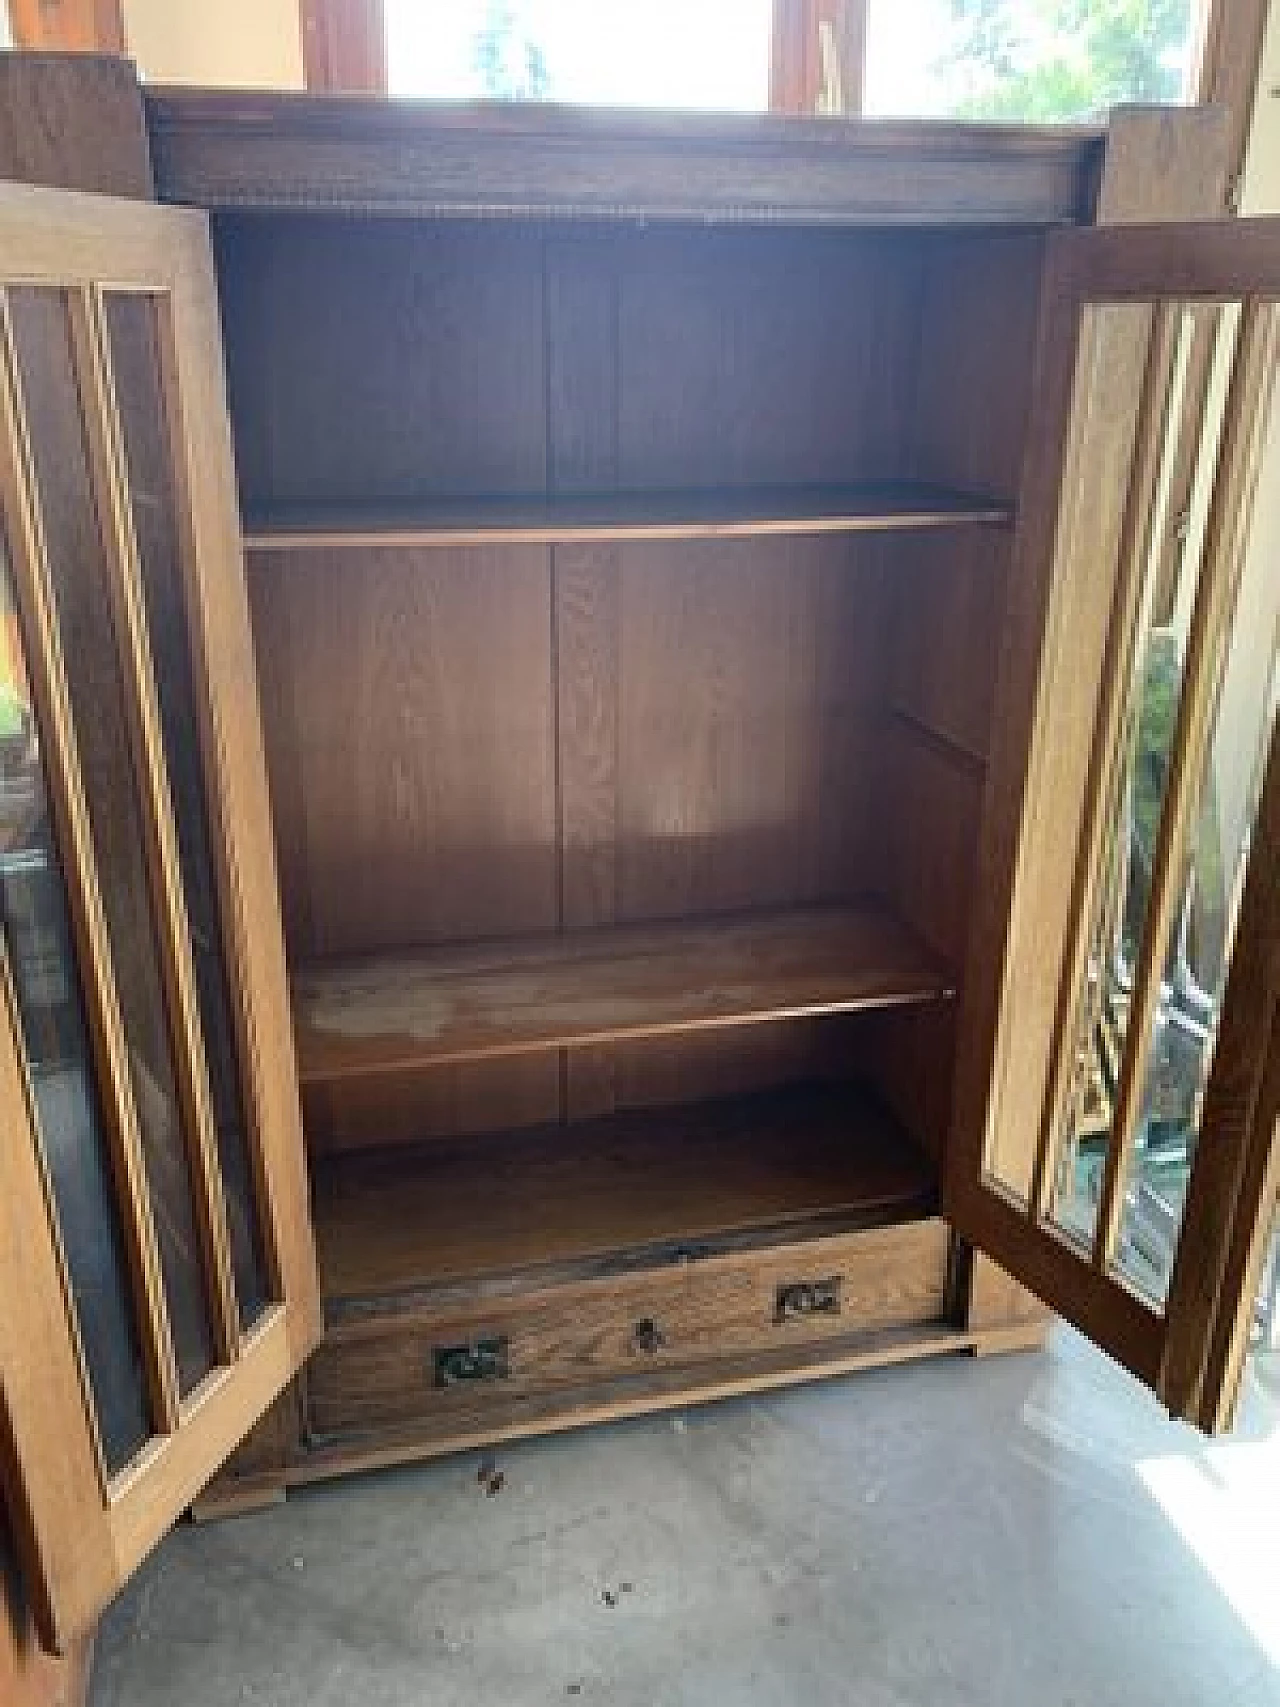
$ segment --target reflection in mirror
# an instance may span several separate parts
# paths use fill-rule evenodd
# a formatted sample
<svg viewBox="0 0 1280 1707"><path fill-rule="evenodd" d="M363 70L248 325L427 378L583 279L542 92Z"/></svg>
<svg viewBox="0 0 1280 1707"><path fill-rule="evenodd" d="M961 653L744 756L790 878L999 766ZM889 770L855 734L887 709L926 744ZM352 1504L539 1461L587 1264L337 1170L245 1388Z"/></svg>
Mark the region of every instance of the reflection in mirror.
<svg viewBox="0 0 1280 1707"><path fill-rule="evenodd" d="M117 1215L63 876L54 842L37 719L31 701L23 640L15 603L5 537L0 532L0 906L5 962L33 1099L35 1122L47 1170L104 1461L109 1472L119 1471L140 1450L150 1433L141 1355L131 1304L122 1234Z"/></svg>

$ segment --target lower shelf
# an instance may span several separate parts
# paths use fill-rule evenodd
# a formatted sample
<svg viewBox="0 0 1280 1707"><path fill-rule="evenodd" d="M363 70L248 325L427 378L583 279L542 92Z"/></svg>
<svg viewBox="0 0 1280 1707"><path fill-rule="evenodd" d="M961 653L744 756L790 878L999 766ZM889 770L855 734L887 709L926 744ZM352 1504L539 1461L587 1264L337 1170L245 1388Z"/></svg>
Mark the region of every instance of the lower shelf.
<svg viewBox="0 0 1280 1707"><path fill-rule="evenodd" d="M673 1108L630 1112L587 1123L333 1157L316 1163L314 1215L327 1317L331 1326L369 1308L383 1313L391 1302L449 1304L567 1278L583 1279L662 1261L929 1215L937 1205L933 1166L875 1099L856 1084L801 1087Z"/></svg>

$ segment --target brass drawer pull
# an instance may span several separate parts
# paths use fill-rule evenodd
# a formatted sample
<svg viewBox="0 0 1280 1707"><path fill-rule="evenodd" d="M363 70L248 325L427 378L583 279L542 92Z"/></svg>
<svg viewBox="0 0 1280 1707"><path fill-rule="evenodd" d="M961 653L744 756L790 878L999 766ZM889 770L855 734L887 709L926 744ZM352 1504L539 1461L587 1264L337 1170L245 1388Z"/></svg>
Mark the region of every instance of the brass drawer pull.
<svg viewBox="0 0 1280 1707"><path fill-rule="evenodd" d="M433 1379L435 1387L442 1388L464 1383L483 1382L507 1378L509 1374L509 1339L506 1335L481 1338L466 1344L434 1348L432 1354Z"/></svg>
<svg viewBox="0 0 1280 1707"><path fill-rule="evenodd" d="M775 1323L817 1315L839 1315L841 1308L841 1276L832 1276L820 1280L785 1283L775 1288L774 1319Z"/></svg>
<svg viewBox="0 0 1280 1707"><path fill-rule="evenodd" d="M634 1349L648 1355L654 1355L666 1345L665 1336L654 1319L650 1317L643 1317L635 1323L632 1332L632 1341Z"/></svg>

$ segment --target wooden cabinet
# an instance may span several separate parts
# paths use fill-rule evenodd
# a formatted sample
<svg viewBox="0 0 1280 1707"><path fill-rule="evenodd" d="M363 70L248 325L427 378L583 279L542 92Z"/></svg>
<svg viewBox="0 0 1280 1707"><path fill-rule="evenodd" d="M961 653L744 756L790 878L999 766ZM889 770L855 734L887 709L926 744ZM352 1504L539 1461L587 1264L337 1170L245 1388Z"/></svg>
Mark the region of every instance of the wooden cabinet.
<svg viewBox="0 0 1280 1707"><path fill-rule="evenodd" d="M225 1510L314 1477L935 1352L1027 1344L1052 1306L1206 1429L1228 1419L1275 1183L1280 760L1269 756L1273 667L1232 637L1276 631L1276 583L1246 564L1245 526L1269 402L1280 228L1220 223L1212 114L1129 114L1104 133L653 118L161 93L145 100L157 195L188 210L5 190L5 518L20 719L5 786L27 790L6 875L5 1196L0 1370L47 1632L75 1633L247 1433L202 1505ZM1165 513L1187 338L1216 338L1219 386L1194 516ZM76 1076L79 1128L39 1090L48 1065ZM89 1215L106 1275L77 1276L76 1217ZM93 1162L73 1204L59 1185L59 1149ZM44 914L18 899L38 835Z"/></svg>

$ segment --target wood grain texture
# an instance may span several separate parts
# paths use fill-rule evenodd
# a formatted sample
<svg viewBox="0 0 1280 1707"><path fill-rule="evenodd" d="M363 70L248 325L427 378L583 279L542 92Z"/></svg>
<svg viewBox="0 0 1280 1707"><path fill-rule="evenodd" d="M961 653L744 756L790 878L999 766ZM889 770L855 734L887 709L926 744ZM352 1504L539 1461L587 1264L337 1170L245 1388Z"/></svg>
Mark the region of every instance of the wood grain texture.
<svg viewBox="0 0 1280 1707"><path fill-rule="evenodd" d="M541 1052L554 1047L940 999L953 991L944 962L885 911L832 907L723 916L711 921L655 923L504 939L379 958L309 963L294 972L294 1010L300 1075L303 1085L428 1065Z"/></svg>
<svg viewBox="0 0 1280 1707"><path fill-rule="evenodd" d="M953 224L1045 224L1089 218L1103 150L1098 130L879 122L856 126L773 117L622 113L521 104L474 106L171 90L147 93L147 119L161 196L206 206L315 207L416 214L460 213L554 215L616 219L748 219L778 223Z"/></svg>
<svg viewBox="0 0 1280 1707"><path fill-rule="evenodd" d="M817 1380L944 1354L1039 1349L1044 1341L1040 1325L973 1333L932 1322L908 1328L850 1335L845 1339L770 1349L689 1368L648 1372L505 1404L479 1402L470 1412L449 1416L442 1427L415 1424L315 1443L291 1462L286 1477L291 1486L494 1445L506 1441L780 1389Z"/></svg>
<svg viewBox="0 0 1280 1707"><path fill-rule="evenodd" d="M1078 1255L981 1183L985 1165L996 1165L1015 1191L1029 1192L1056 1010L1059 951L1070 907L1072 862L1063 853L1079 847L1088 753L1094 734L1106 628L1116 591L1115 561L1128 492L1127 470L1144 425L1137 419L1149 313L1138 301L1085 328L1076 369L1070 367L1074 329L1055 285L1043 300L1035 390L997 683L977 889L961 1006L956 1102L944 1182L945 1207L962 1232L1079 1325L1149 1385L1157 1381L1164 1324L1122 1287L1088 1270ZM1099 201L1099 217L1112 222L1202 214L1222 161L1212 121L1190 120L1184 137L1172 116L1129 114L1116 124ZM1175 278L1173 254L1151 229L1131 248L1127 232L1089 232L1118 258L1117 242L1134 263L1147 254L1146 295L1183 294L1192 245L1187 239L1183 279ZM1040 869L1034 894L1014 894L1019 841L1030 870ZM1077 373L1082 413L1068 432L1067 418ZM1107 296L1114 281L1092 276L1093 294ZM1110 563L1112 571L1091 587L1088 579Z"/></svg>
<svg viewBox="0 0 1280 1707"><path fill-rule="evenodd" d="M334 1159L317 1170L315 1213L324 1287L331 1325L337 1320L339 1301L388 1297L491 1277L500 1282L515 1271L594 1260L617 1267L627 1252L721 1239L732 1233L860 1215L869 1219L908 1218L927 1207L934 1186L930 1166L877 1103L855 1087L800 1087L783 1092L689 1105L656 1118L628 1112L593 1122L446 1145Z"/></svg>
<svg viewBox="0 0 1280 1707"><path fill-rule="evenodd" d="M131 64L112 55L23 53L0 53L0 179L151 200L153 188L142 92Z"/></svg>
<svg viewBox="0 0 1280 1707"><path fill-rule="evenodd" d="M761 1253L706 1258L645 1272L530 1291L520 1299L490 1303L469 1311L445 1308L363 1325L358 1332L333 1335L308 1371L307 1413L315 1436L455 1417L489 1402L503 1406L539 1395L617 1378L684 1368L694 1380L699 1366L759 1350L802 1348L861 1332L913 1326L942 1319L948 1238L944 1222L931 1218L835 1237L783 1243ZM433 1376L440 1351L494 1337L505 1339L506 1374L487 1382L437 1386ZM824 1285L835 1306L828 1312L779 1316L779 1289Z"/></svg>
<svg viewBox="0 0 1280 1707"><path fill-rule="evenodd" d="M617 480L622 489L710 489L891 479L900 474L916 364L924 249L919 235L845 233L712 231L697 233L653 231L618 239L618 373Z"/></svg>
<svg viewBox="0 0 1280 1707"><path fill-rule="evenodd" d="M550 927L556 923L556 881L550 579L545 547L425 553L324 552L307 561L281 560L253 574L258 655L269 695L268 746L288 938L294 961Z"/></svg>
<svg viewBox="0 0 1280 1707"><path fill-rule="evenodd" d="M546 473L544 297L541 245L529 229L378 222L362 225L316 217L280 223L256 215L219 221L216 232L220 295L241 494L248 506L353 500L368 504L475 495L540 493Z"/></svg>

